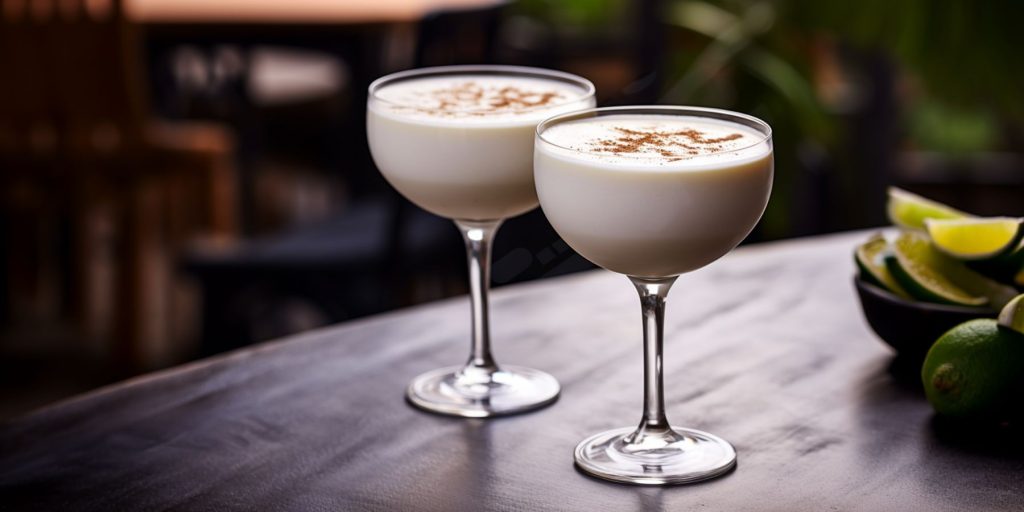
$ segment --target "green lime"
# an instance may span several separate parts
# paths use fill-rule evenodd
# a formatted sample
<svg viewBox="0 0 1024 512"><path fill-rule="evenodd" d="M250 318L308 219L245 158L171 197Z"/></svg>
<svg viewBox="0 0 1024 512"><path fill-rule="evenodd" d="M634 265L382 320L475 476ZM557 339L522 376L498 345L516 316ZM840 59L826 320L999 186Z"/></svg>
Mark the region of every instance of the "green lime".
<svg viewBox="0 0 1024 512"><path fill-rule="evenodd" d="M896 257L896 265L892 265L889 258L886 262L897 281L913 296L922 300L965 305L988 305L998 310L1016 296L1018 292L1012 287L988 278L969 268L962 263L936 250L923 233L912 231L903 231L893 244L893 250Z"/></svg>
<svg viewBox="0 0 1024 512"><path fill-rule="evenodd" d="M895 187L889 187L888 192L887 214L891 222L900 227L911 229L925 229L925 219L957 219L971 217L971 215L952 208L939 202L933 201L917 195Z"/></svg>
<svg viewBox="0 0 1024 512"><path fill-rule="evenodd" d="M998 318L998 323L1003 326L1014 330L1024 334L1024 294L1017 296L1012 300L1002 309Z"/></svg>
<svg viewBox="0 0 1024 512"><path fill-rule="evenodd" d="M855 254L855 260L860 270L861 278L906 299L911 299L910 295L901 287L886 267L884 259L886 255L892 253L889 244L881 234L875 234L868 241L857 248Z"/></svg>
<svg viewBox="0 0 1024 512"><path fill-rule="evenodd" d="M937 412L948 416L966 418L992 417L1007 418L1021 413L1020 393L1024 387L1021 370L1024 365L1024 335L1012 330L1000 327L994 319L976 319L958 325L940 337L928 352L922 370L922 380L927 398Z"/></svg>
<svg viewBox="0 0 1024 512"><path fill-rule="evenodd" d="M947 276L949 268L960 264L933 249L927 238L922 234L905 230L894 242L892 255L885 258L886 266L902 287L914 297L925 301L968 306L983 306L989 302L986 297L969 293L956 284Z"/></svg>
<svg viewBox="0 0 1024 512"><path fill-rule="evenodd" d="M950 256L964 260L977 260L990 259L1013 251L1019 242L1024 231L1021 219L1004 217L988 218L944 219L925 219L925 225L928 233L937 248Z"/></svg>

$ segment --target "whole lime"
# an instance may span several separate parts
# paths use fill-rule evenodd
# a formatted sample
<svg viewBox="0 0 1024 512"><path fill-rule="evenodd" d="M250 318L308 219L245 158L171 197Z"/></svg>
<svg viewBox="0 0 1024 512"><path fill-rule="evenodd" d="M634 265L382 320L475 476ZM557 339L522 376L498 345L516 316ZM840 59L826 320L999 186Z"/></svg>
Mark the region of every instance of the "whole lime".
<svg viewBox="0 0 1024 512"><path fill-rule="evenodd" d="M966 418L990 418L1005 419L1021 415L1024 407L1024 334L998 325L994 319L976 319L958 325L941 336L929 350L922 369L922 379L927 398L937 412L953 417Z"/></svg>

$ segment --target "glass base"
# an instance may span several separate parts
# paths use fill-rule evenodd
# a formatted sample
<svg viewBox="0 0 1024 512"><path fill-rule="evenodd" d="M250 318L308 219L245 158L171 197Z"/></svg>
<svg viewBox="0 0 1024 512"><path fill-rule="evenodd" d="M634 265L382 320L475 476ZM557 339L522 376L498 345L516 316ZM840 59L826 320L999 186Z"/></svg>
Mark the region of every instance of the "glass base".
<svg viewBox="0 0 1024 512"><path fill-rule="evenodd" d="M674 428L663 434L646 436L636 442L633 438L637 428L621 428L600 433L581 442L575 449L575 461L580 469L594 476L610 481L646 485L670 485L692 483L715 478L728 472L736 466L736 452L732 445L719 437L702 431L683 428Z"/></svg>
<svg viewBox="0 0 1024 512"><path fill-rule="evenodd" d="M554 377L542 371L516 366L503 366L497 372L459 366L439 369L419 375L411 381L407 390L407 398L414 405L425 410L446 415L479 418L519 413L549 405L557 399L561 387Z"/></svg>

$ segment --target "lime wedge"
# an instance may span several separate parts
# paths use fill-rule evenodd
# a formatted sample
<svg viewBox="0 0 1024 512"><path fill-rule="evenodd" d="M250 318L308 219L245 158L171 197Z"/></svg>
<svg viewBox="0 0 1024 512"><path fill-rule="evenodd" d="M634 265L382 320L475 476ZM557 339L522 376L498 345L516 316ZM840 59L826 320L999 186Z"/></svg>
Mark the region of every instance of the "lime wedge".
<svg viewBox="0 0 1024 512"><path fill-rule="evenodd" d="M1004 217L989 218L941 219L925 219L925 226L935 246L944 253L962 260L978 260L989 259L1013 251L1024 232L1020 219Z"/></svg>
<svg viewBox="0 0 1024 512"><path fill-rule="evenodd" d="M956 219L972 217L971 215L957 210L943 204L925 198L898 188L890 187L888 193L887 213L891 223L901 227L911 229L925 229L925 219Z"/></svg>
<svg viewBox="0 0 1024 512"><path fill-rule="evenodd" d="M1017 296L1003 307L998 318L998 323L1003 326L1017 331L1024 334L1024 294Z"/></svg>
<svg viewBox="0 0 1024 512"><path fill-rule="evenodd" d="M889 271L885 264L884 257L892 252L889 244L881 234L875 234L865 243L857 247L855 254L855 259L860 271L861 278L906 299L911 299L910 295L902 288Z"/></svg>
<svg viewBox="0 0 1024 512"><path fill-rule="evenodd" d="M914 231L903 231L893 244L894 254L900 257L898 263L902 266L916 265L930 270L930 276L939 278L934 282L952 284L956 290L964 292L968 297L986 299L983 303L997 310L1001 308L1019 293L1013 288L986 277L969 268L963 263L947 256L934 248L925 234ZM949 298L938 297L926 298L927 292L919 296L906 281L893 272L897 279L911 295L927 300L948 300Z"/></svg>
<svg viewBox="0 0 1024 512"><path fill-rule="evenodd" d="M924 234L905 230L894 242L892 255L885 258L887 267L896 279L913 297L925 301L968 306L984 306L990 301L984 296L970 293L953 282L948 276L949 268L961 264L945 256L934 249ZM965 268L961 270L970 271Z"/></svg>

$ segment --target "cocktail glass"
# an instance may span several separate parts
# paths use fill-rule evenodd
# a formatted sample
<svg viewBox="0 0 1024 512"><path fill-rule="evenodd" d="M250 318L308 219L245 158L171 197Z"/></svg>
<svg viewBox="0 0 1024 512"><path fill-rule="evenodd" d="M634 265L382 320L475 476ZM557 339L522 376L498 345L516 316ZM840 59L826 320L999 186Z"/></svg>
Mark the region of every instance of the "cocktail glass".
<svg viewBox="0 0 1024 512"><path fill-rule="evenodd" d="M627 276L639 293L643 319L644 369L644 405L640 426L611 430L587 438L575 448L575 463L585 472L611 481L654 485L677 484L700 481L721 475L734 468L737 456L732 445L717 436L698 430L671 426L666 417L663 388L663 322L667 293L679 275L705 266L729 252L748 235L762 215L770 194L773 172L771 129L766 123L750 116L726 111L692 107L651 106L602 108L556 116L538 125L535 155L535 178L541 206L550 223L574 250L602 267ZM701 126L718 130L719 136L702 135Z"/></svg>
<svg viewBox="0 0 1024 512"><path fill-rule="evenodd" d="M467 364L429 371L413 379L406 390L409 402L431 412L468 417L487 417L527 411L554 402L561 388L551 375L531 368L497 364L491 352L488 306L491 241L504 219L530 211L538 205L533 178L533 146L536 124L552 115L594 106L594 85L581 77L550 70L508 66L450 66L406 71L382 77L370 85L367 113L367 134L373 158L384 178L410 201L435 214L453 219L465 241L469 264L472 346Z"/></svg>

